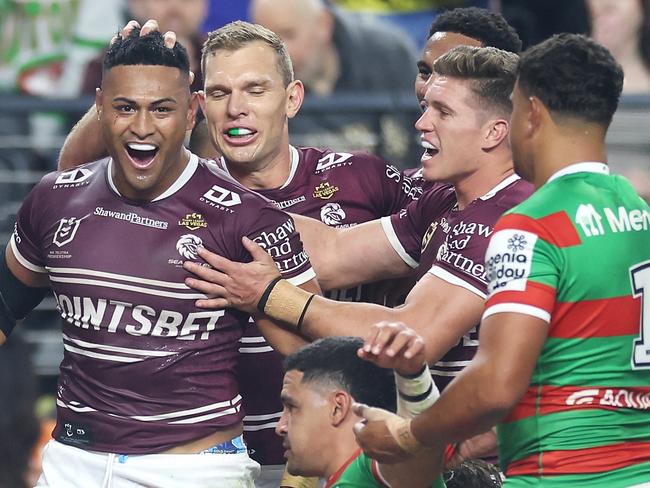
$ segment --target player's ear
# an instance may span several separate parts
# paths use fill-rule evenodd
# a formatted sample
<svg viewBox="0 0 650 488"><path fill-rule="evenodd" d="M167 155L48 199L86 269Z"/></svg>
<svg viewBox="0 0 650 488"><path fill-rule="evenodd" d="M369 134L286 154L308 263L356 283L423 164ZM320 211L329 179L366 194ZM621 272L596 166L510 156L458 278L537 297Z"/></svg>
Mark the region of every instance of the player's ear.
<svg viewBox="0 0 650 488"><path fill-rule="evenodd" d="M100 87L96 88L95 99L95 105L98 116L98 119L101 115L101 114L103 107L103 93Z"/></svg>
<svg viewBox="0 0 650 488"><path fill-rule="evenodd" d="M199 108L199 97L197 92L192 92L191 94L190 101L188 109L187 117L186 130L190 130L194 127L196 120L196 115Z"/></svg>
<svg viewBox="0 0 650 488"><path fill-rule="evenodd" d="M528 98L529 106L528 123L531 133L537 132L543 124L545 120L552 120L550 113L538 97L532 96Z"/></svg>
<svg viewBox="0 0 650 488"><path fill-rule="evenodd" d="M298 112L303 102L304 98L304 87L303 83L299 80L294 80L287 86L286 91L287 96L286 99L286 111L288 118L293 118Z"/></svg>
<svg viewBox="0 0 650 488"><path fill-rule="evenodd" d="M352 399L348 393L342 390L337 390L332 393L330 420L332 426L337 427L343 423L349 416L352 412L351 407L353 402Z"/></svg>
<svg viewBox="0 0 650 488"><path fill-rule="evenodd" d="M509 131L509 122L504 119L493 119L488 122L482 147L482 149L489 150L499 145L502 141L507 140Z"/></svg>

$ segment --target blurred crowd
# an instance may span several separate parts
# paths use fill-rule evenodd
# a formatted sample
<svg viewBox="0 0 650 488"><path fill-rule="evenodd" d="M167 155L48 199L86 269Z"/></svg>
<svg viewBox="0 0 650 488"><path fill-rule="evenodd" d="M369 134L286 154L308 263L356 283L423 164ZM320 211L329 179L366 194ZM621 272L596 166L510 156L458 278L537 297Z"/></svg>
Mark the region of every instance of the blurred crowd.
<svg viewBox="0 0 650 488"><path fill-rule="evenodd" d="M412 123L420 109L411 93L418 69L417 57L425 44L432 20L445 9L461 6L475 6L499 10L519 33L525 48L559 32L586 33L610 50L625 71L622 110L629 111L633 120L650 121L650 0L571 0L536 2L509 0L417 0L409 1L337 0L101 0L0 0L0 97L28 96L92 101L102 75L102 57L111 38L130 19L157 19L162 32L172 30L188 51L194 76L193 90L202 90L201 49L208 32L238 18L264 25L280 35L287 46L298 79L303 81L308 101L304 112L290 122L292 142L304 146L322 146L340 150L365 150L378 154L402 169L416 166L421 152ZM29 186L30 179L17 176L23 170L37 175L55 169L61 142L83 111L39 111L1 111L0 116L0 183L3 189L13 185L12 177ZM0 375L12 369L26 376L2 376L2 391L14 391L17 401L7 402L7 395L0 395L0 402L6 415L0 416L1 435L13 437L15 444L0 443L0 486L8 486L38 468L30 457L39 435L38 421L34 416L38 388L22 341L14 341L0 350ZM631 147L613 155L632 160L632 164L611 160L612 166L627 175L642 195L650 198L650 171L647 165L650 153L647 140L625 138L625 120L621 126L621 146ZM0 222L13 209L5 203L25 195L26 191L2 190ZM44 430L52 427L48 415L43 415ZM639 130L638 123L628 122L631 129ZM15 426L29 427L13 432Z"/></svg>

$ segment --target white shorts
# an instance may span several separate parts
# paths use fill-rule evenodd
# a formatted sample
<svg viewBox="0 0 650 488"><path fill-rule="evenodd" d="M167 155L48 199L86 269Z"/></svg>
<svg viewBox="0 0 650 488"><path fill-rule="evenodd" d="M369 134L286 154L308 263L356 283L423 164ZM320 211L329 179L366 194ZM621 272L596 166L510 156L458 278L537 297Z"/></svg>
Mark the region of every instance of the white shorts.
<svg viewBox="0 0 650 488"><path fill-rule="evenodd" d="M210 453L194 454L177 454L123 455L87 451L52 440L45 446L43 453L43 472L36 487L67 488L201 488L253 488L255 478L259 475L260 465L249 457L247 453L229 454Z"/></svg>
<svg viewBox="0 0 650 488"><path fill-rule="evenodd" d="M285 465L261 465L261 471L260 475L255 481L255 488L277 488L280 486L280 482L283 476L285 468Z"/></svg>

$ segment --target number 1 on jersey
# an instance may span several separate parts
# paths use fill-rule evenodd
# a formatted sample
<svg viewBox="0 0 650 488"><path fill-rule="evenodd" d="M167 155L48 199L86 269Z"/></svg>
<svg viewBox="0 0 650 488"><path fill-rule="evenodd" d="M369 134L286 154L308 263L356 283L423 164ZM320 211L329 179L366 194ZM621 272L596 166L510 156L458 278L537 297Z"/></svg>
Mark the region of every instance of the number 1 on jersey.
<svg viewBox="0 0 650 488"><path fill-rule="evenodd" d="M634 298L641 297L641 304L640 333L639 338L635 340L632 353L632 361L633 369L650 369L650 261L647 261L630 268L631 281L633 294Z"/></svg>

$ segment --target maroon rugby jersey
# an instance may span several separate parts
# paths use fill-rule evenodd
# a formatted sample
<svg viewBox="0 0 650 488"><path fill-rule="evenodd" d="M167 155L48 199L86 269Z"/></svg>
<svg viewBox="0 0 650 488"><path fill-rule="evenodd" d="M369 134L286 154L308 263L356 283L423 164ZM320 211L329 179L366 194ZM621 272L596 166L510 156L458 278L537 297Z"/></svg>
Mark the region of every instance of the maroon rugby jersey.
<svg viewBox="0 0 650 488"><path fill-rule="evenodd" d="M344 153L312 148L291 148L291 170L287 182L278 189L256 191L274 201L280 209L318 219L331 226L348 227L394 213L418 197L422 191L408 177L404 177L395 167L386 164L381 158L365 153ZM244 427L252 458L264 465L284 464L282 439L274 433L274 429L282 412L280 397L283 376L282 357L268 345L255 325L251 324L241 341L240 384L246 416L244 420ZM353 289L332 291L327 294L330 298L347 301L369 301L372 286L365 285ZM221 166L227 170L222 160Z"/></svg>
<svg viewBox="0 0 650 488"><path fill-rule="evenodd" d="M64 358L61 364L57 395L57 425L53 434L57 440L90 450L134 454L158 452L206 435L240 421L243 415L235 371L239 342L250 316L232 309L209 311L195 308L194 301L204 296L183 284L188 274L182 267L183 260L200 261L195 251L200 244L234 261L251 260L240 241L246 235L267 248L285 277L297 285L315 277L290 217L264 198L242 187L223 172L192 155L185 171L165 193L150 202L133 202L119 195L111 179L111 159L104 159L67 172L49 174L30 192L19 213L11 245L21 264L37 272L48 272L63 321Z"/></svg>
<svg viewBox="0 0 650 488"><path fill-rule="evenodd" d="M413 267L418 266L418 279L426 273L430 273L448 282L462 287L485 299L487 290L486 272L484 264L485 255L494 224L504 212L525 199L532 193L533 187L515 174L507 178L485 195L475 200L462 210L457 209L453 186L441 184L427 185L421 198L398 214L382 219L383 228L393 247L406 263ZM475 354L478 344L478 323L437 363L430 368L437 386L441 390L466 366Z"/></svg>

